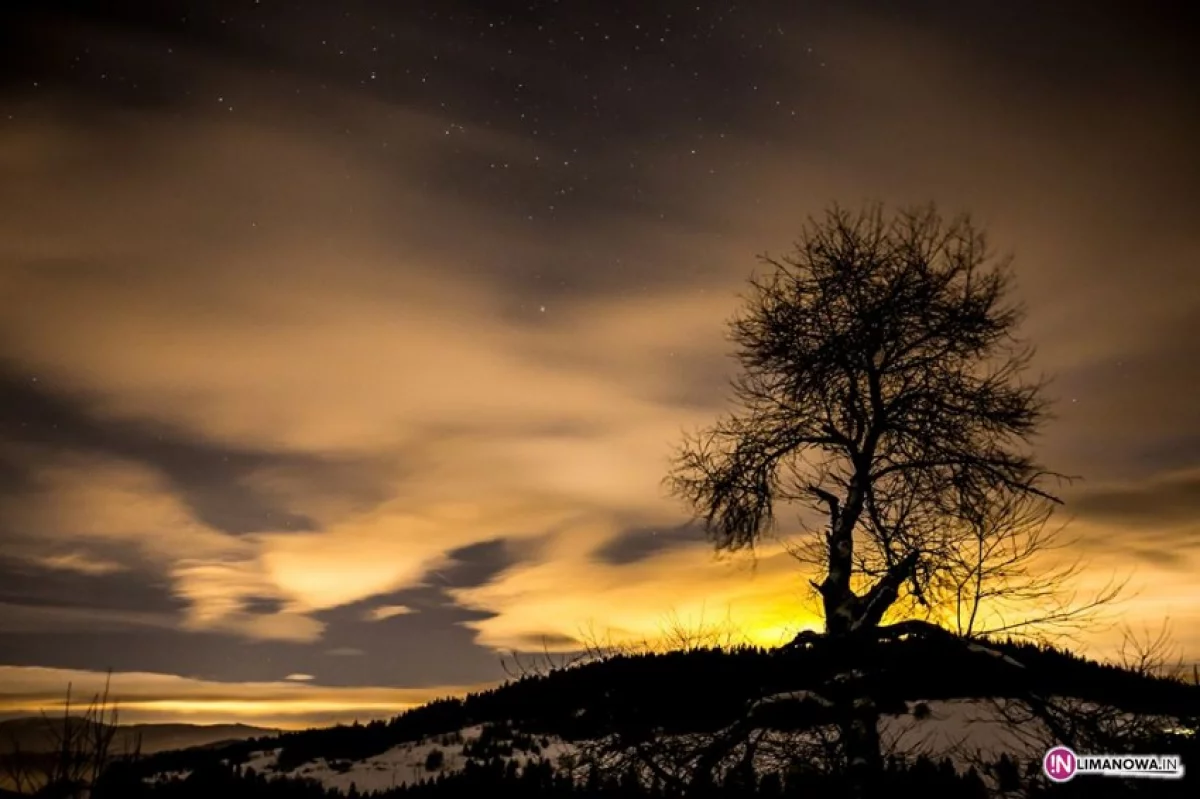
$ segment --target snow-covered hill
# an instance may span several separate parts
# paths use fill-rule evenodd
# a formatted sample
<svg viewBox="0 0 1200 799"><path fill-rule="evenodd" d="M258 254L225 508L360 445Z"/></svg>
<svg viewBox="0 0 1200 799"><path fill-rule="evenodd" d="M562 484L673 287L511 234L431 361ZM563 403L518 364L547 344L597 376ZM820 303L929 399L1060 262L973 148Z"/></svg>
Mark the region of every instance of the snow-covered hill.
<svg viewBox="0 0 1200 799"><path fill-rule="evenodd" d="M353 786L362 794L412 783L443 773L459 772L472 759L484 761L497 757L521 764L542 759L560 768L575 765L587 744L568 743L554 736L531 736L515 733L508 724L471 726L453 733L434 736L398 745L378 754L358 761L319 758L287 768L280 765L281 748L258 750L239 768L278 778L308 778L345 793ZM880 727L887 752L912 758L923 754L938 760L946 756L962 770L982 760L991 762L1005 753L1019 762L1034 762L1045 752L1045 744L1037 732L1026 726L1016 728L1005 714L1004 703L974 700L909 701L907 713L885 716ZM186 779L188 772L168 772L155 775L152 780Z"/></svg>
<svg viewBox="0 0 1200 799"><path fill-rule="evenodd" d="M472 748L478 748L485 729L481 724L446 735L441 735L395 746L381 754L358 761L317 759L286 771L278 766L280 748L257 752L242 768L274 776L315 779L325 786L345 792L353 785L362 793L385 789L418 781L444 772L449 773L460 771L471 758L486 760L495 755L522 765L532 760L543 759L557 765L564 754L575 751L575 747L551 736L537 738L522 746L519 735L516 742L499 727L488 725L489 737L494 743L488 750L472 754Z"/></svg>
<svg viewBox="0 0 1200 799"><path fill-rule="evenodd" d="M495 775L509 773L504 764L542 764L553 768L523 769L553 780L604 758L608 774L649 771L666 780L691 778L698 763L719 777L740 762L768 775L823 761L820 739L834 719L818 689L839 674L821 649L756 650L747 648L614 656L545 673L535 673L487 691L434 701L387 721L286 734L206 752L168 753L143 760L129 774L134 779L172 780L193 771L194 785L215 783L237 768L245 786L259 785L259 779L297 778L343 792L385 791L435 777L462 773L455 786L498 784ZM884 714L880 727L885 753L898 756L898 774L922 755L935 761L944 759L976 781L1001 756L1034 764L1053 743L1070 740L1080 751L1102 753L1163 739L1159 732L1183 724L1162 714L1200 717L1200 687L1097 663L1051 648L1002 641L986 648L937 639L917 639L880 645L887 678L878 680L872 692ZM1040 707L1035 715L1026 704L988 697L1023 696ZM596 739L621 733L621 744ZM754 729L753 754L743 746ZM1194 739L1173 739L1181 747Z"/></svg>

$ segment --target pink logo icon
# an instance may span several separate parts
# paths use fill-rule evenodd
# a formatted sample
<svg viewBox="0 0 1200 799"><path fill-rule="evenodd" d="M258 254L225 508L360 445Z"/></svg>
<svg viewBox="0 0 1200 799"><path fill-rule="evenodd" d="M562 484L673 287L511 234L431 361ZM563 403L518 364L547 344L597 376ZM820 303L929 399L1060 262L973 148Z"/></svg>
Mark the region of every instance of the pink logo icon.
<svg viewBox="0 0 1200 799"><path fill-rule="evenodd" d="M1050 780L1056 783L1067 782L1075 776L1077 768L1077 759L1075 753L1069 748L1062 746L1051 748L1043 757L1043 771Z"/></svg>

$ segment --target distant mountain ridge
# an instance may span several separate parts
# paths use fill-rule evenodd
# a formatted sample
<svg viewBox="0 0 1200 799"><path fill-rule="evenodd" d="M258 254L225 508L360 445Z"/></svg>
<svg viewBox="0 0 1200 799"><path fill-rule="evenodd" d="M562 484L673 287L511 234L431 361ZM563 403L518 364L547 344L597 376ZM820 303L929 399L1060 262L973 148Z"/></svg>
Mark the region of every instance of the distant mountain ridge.
<svg viewBox="0 0 1200 799"><path fill-rule="evenodd" d="M237 723L233 724L200 725L184 723L145 723L141 724L118 724L111 749L116 755L140 749L145 754L232 743L252 738L262 738L278 734L280 730ZM30 716L0 720L0 754L10 753L16 749L29 753L51 752L55 743L53 729L62 725L63 717L52 715L48 717ZM73 716L72 723L84 723L82 718Z"/></svg>

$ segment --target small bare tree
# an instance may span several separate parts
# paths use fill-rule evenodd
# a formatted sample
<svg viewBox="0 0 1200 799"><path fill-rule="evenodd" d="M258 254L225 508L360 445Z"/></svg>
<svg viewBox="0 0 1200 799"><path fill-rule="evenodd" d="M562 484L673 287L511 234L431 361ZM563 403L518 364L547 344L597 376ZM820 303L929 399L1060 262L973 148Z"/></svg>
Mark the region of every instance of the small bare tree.
<svg viewBox="0 0 1200 799"><path fill-rule="evenodd" d="M857 213L836 207L805 226L794 253L782 259L763 258L769 273L753 280L744 311L730 325L742 371L733 383L737 409L684 443L667 483L691 505L719 550L751 549L772 530L779 509L793 505L824 516L824 525L804 528L824 577L813 584L822 601L826 641L844 652L848 665L900 601L927 605L963 555L964 531L981 525L995 507L1014 507L1028 497L1058 502L1045 485L1055 477L1035 461L1028 446L1046 416L1041 382L1024 380L1033 350L1014 336L1023 311L1011 298L1008 262L993 258L982 232L965 216L947 221L933 207L888 214L875 205ZM830 697L842 708L841 739L845 761L858 793L866 793L882 766L877 712L852 667Z"/></svg>
<svg viewBox="0 0 1200 799"><path fill-rule="evenodd" d="M33 792L50 799L87 799L100 777L116 756L138 757L141 741L136 742L132 751L114 752L113 745L119 722L119 706L110 696L111 675L106 679L103 691L97 694L82 708L73 704L72 687L68 684L61 717L41 712L42 726L50 751L26 751L14 739L10 756L7 760L7 776L19 792Z"/></svg>
<svg viewBox="0 0 1200 799"><path fill-rule="evenodd" d="M1164 619L1157 632L1151 632L1147 627L1140 635L1127 625L1122 630L1122 642L1118 650L1116 662L1122 669L1142 676L1166 678L1185 683L1190 676L1194 682L1200 684L1200 680L1195 680L1195 664L1189 669L1181 653L1181 649L1172 636L1170 619Z"/></svg>
<svg viewBox="0 0 1200 799"><path fill-rule="evenodd" d="M1050 557L1076 550L1076 541L1063 536L1064 525L1052 523L1056 504L1034 493L1002 491L991 493L980 507L945 521L950 532L942 549L941 567L931 576L927 592L928 616L943 623L964 638L1007 636L1043 641L1073 637L1080 631L1094 628L1104 610L1123 594L1127 582L1114 578L1093 593L1085 595L1075 589L1086 564L1077 556L1061 558L1057 565L1046 565Z"/></svg>

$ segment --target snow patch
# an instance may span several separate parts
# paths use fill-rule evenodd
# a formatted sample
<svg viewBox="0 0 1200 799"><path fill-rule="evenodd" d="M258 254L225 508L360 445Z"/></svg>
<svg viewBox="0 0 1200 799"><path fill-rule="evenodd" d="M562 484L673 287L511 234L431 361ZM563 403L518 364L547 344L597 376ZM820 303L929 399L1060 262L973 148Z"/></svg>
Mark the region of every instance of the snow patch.
<svg viewBox="0 0 1200 799"><path fill-rule="evenodd" d="M275 749L252 753L249 760L241 767L244 769L253 769L257 772L261 772L273 770L276 766L281 749L277 748Z"/></svg>

